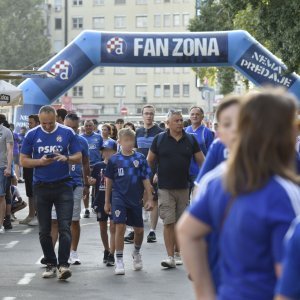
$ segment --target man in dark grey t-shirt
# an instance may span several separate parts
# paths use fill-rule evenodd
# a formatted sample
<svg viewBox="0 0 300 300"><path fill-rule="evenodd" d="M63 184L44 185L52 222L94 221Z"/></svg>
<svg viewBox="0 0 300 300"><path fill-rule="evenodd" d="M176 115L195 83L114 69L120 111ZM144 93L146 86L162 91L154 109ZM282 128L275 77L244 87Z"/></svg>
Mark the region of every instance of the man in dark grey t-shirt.
<svg viewBox="0 0 300 300"><path fill-rule="evenodd" d="M7 120L4 114L0 114L0 234L4 232L3 223L6 211L6 203L5 199L6 189L6 184L7 178L11 176L12 169L13 147L13 136L11 131L2 124Z"/></svg>

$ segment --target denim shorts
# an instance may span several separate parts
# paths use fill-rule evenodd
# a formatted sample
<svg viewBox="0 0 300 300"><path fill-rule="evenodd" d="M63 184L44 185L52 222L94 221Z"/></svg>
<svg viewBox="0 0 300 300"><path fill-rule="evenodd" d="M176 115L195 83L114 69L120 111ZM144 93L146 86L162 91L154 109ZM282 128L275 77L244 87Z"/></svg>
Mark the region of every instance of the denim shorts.
<svg viewBox="0 0 300 300"><path fill-rule="evenodd" d="M0 168L0 196L5 196L6 194L6 186L7 178L8 177L4 176L4 171L6 168L4 167L2 168Z"/></svg>

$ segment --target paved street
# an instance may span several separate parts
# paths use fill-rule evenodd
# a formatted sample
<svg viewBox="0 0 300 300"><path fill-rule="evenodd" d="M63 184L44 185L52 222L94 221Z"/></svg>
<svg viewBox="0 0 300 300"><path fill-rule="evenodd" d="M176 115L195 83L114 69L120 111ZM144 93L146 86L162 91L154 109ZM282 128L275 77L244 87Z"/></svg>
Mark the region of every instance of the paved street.
<svg viewBox="0 0 300 300"><path fill-rule="evenodd" d="M68 282L59 282L55 279L41 279L43 268L39 263L42 254L38 239L38 228L21 225L14 221L14 229L0 236L0 268L1 272L0 287L0 299L65 299L103 299L141 299L145 300L164 299L193 299L191 286L182 267L172 270L162 270L160 266L160 260L165 257L162 234L162 228L161 223L158 230L158 242L154 244L144 244L142 250L144 265L144 269L139 272L133 271L131 255L132 245L125 245L125 252L126 276L115 276L112 268L108 268L102 264L103 248L100 241L99 229L94 215L89 219L82 219L82 233L79 248L79 252L82 265L78 266L72 266L73 275ZM16 213L17 218L21 219L26 216L27 210ZM18 184L24 200L25 198L24 191L24 184ZM146 232L149 230L146 222Z"/></svg>

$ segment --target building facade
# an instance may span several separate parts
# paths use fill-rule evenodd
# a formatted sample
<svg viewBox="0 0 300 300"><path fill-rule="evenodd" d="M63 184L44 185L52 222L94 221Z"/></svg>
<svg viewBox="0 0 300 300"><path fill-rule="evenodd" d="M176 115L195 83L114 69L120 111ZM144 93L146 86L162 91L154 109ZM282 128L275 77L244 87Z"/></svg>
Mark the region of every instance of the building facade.
<svg viewBox="0 0 300 300"><path fill-rule="evenodd" d="M83 119L98 116L99 120L112 120L120 116L122 111L127 112L128 118L140 115L142 106L148 103L155 105L158 115L165 115L170 108L182 110L183 114L187 114L190 106L197 104L203 106L206 111L208 105L201 99L201 94L196 86L195 75L191 68L183 67L137 68L130 68L129 67L98 67L82 80L68 92L69 100L71 97L74 108L79 112ZM195 0L46 0L48 31L51 42L53 54L59 52L65 45L71 41L83 30L91 30L125 32L186 32L189 20L195 16Z"/></svg>

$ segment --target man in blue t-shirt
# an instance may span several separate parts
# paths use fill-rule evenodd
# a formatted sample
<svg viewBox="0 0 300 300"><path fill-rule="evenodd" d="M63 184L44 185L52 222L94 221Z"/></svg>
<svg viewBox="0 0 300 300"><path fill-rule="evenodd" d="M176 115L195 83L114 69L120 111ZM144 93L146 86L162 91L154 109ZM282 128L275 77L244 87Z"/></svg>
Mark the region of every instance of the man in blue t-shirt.
<svg viewBox="0 0 300 300"><path fill-rule="evenodd" d="M91 120L86 120L84 124L85 133L82 135L87 141L89 146L90 158L90 168L92 172L92 170L94 165L99 162L103 160L102 159L100 151L103 144L103 139L100 134L98 134L94 132L95 126L93 121ZM84 199L84 203L85 209L84 218L88 218L90 217L89 204L89 196L85 196ZM92 202L93 200L93 195L92 197ZM93 191L92 194L94 194Z"/></svg>
<svg viewBox="0 0 300 300"><path fill-rule="evenodd" d="M82 158L80 146L73 130L56 122L56 112L54 108L50 106L43 106L39 112L39 117L41 125L29 131L24 139L21 151L20 161L23 166L29 168L34 168L33 185L33 192L37 207L40 236L40 241L47 264L47 268L43 274L43 278L56 277L57 259L51 237L51 212L53 204L58 214L59 237L58 266L59 270L58 278L64 280L70 277L71 273L68 261L70 253L71 243L71 232L70 227L72 218L73 206L73 194L72 181L69 170L69 164L75 164L80 163Z"/></svg>
<svg viewBox="0 0 300 300"><path fill-rule="evenodd" d="M191 125L185 128L185 132L195 135L196 139L203 154L206 156L208 150L214 139L214 133L210 129L203 125L204 113L203 108L196 106L190 107L190 115ZM194 183L199 171L199 167L193 157L190 168L190 188L192 191Z"/></svg>

